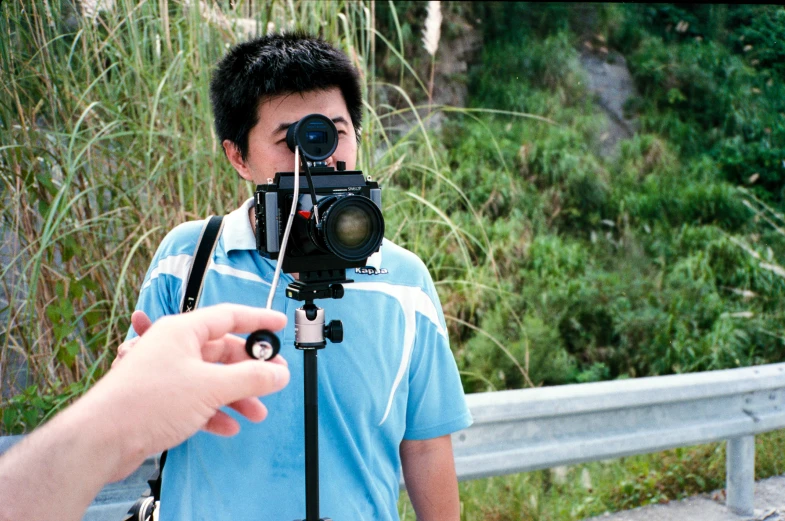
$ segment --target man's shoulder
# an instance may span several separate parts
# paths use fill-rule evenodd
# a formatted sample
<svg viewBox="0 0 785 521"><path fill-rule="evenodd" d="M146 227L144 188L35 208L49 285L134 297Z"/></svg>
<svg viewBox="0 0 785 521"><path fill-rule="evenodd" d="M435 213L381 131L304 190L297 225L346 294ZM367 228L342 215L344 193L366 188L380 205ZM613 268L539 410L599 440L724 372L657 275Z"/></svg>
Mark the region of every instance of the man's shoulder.
<svg viewBox="0 0 785 521"><path fill-rule="evenodd" d="M204 227L205 220L196 220L182 223L169 231L161 242L158 252L159 257L185 254L192 255Z"/></svg>
<svg viewBox="0 0 785 521"><path fill-rule="evenodd" d="M379 253L380 257L375 259L369 259L368 266L355 269L353 274L358 281L390 284L400 286L417 287L429 291L433 284L432 278L426 265L416 254L403 247L398 245L385 238Z"/></svg>
<svg viewBox="0 0 785 521"><path fill-rule="evenodd" d="M381 266L389 270L395 268L397 272L400 269L400 274L409 273L420 275L429 273L425 264L416 254L405 248L385 238L381 249L382 259Z"/></svg>

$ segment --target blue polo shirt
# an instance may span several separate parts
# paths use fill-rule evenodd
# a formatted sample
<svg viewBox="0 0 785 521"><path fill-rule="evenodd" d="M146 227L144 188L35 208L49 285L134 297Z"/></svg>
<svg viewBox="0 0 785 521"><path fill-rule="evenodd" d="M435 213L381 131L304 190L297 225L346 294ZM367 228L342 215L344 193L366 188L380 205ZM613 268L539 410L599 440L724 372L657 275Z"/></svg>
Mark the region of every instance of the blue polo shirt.
<svg viewBox="0 0 785 521"><path fill-rule="evenodd" d="M356 281L346 285L342 300L318 300L327 321L341 319L344 326L344 342L330 344L318 354L319 399L320 515L337 521L398 520L397 503L401 470L399 446L403 439L416 440L435 438L468 427L472 422L448 339L441 306L431 278L423 262L412 253L384 239L381 251L369 259L369 267L347 270L347 278ZM303 353L294 348L294 310L303 304L285 297L284 291L293 278L282 273L272 307L287 314L289 323L281 333L281 353L289 363L291 382L283 391L262 399L270 411L266 420L254 425L229 409L224 409L242 424L239 435L227 438L200 432L170 451L164 470L160 515L161 521L182 520L290 521L305 518L303 396ZM254 201L250 200L225 218L223 230L206 272L199 307L228 302L265 307L276 263L259 255L247 213ZM204 220L179 225L167 235L159 247L144 280L136 309L145 311L153 321L162 316L179 313L185 284Z"/></svg>

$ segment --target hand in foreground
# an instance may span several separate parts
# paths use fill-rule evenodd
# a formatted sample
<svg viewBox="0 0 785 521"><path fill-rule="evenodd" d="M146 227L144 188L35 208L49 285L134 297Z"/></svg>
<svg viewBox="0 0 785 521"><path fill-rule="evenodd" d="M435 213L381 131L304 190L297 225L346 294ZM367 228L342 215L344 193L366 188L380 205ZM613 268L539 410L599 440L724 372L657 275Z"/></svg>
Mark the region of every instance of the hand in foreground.
<svg viewBox="0 0 785 521"><path fill-rule="evenodd" d="M277 331L286 325L286 317L282 313L236 305L225 304L200 309L183 315L163 317L146 330L134 348L125 354L122 364L118 364L83 398L101 406L113 407L118 420L128 423L124 428L138 435L130 448L138 457L117 471L117 479L129 473L149 455L180 443L200 429L220 435L230 436L239 432L239 423L218 409L226 404L252 421L262 421L268 412L257 397L279 391L289 382L289 374L285 360L279 356L269 362L249 359L246 353L244 340L228 333L247 333L261 328Z"/></svg>
<svg viewBox="0 0 785 521"><path fill-rule="evenodd" d="M233 435L240 429L237 422L218 409L227 404L252 421L263 421L268 411L256 398L282 389L289 382L289 371L281 356L270 362L248 359L243 340L227 333L248 333L258 329L280 330L287 319L282 313L236 305L223 304L180 315L162 318L146 331L133 349L84 396L46 424L29 435L0 459L0 519L77 520L105 484L129 474L149 455L180 443L200 429L223 435Z"/></svg>

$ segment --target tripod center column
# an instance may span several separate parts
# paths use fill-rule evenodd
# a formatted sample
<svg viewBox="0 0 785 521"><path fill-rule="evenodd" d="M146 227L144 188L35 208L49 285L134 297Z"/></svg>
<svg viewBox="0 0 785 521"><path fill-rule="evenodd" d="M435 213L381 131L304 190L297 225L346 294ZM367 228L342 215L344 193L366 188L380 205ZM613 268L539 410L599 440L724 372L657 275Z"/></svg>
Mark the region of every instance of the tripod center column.
<svg viewBox="0 0 785 521"><path fill-rule="evenodd" d="M305 437L305 467L306 521L319 521L319 459L318 436L318 374L317 357L318 349L325 348L324 326L325 322L323 309L316 307L312 301L307 301L305 305L295 311L295 347L304 353L304 415Z"/></svg>

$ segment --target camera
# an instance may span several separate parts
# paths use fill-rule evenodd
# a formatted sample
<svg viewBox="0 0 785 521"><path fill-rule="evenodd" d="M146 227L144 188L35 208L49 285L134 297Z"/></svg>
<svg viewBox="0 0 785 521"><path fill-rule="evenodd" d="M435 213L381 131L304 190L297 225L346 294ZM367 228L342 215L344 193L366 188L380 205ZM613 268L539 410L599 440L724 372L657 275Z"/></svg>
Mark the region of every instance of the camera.
<svg viewBox="0 0 785 521"><path fill-rule="evenodd" d="M310 114L292 125L287 129L286 143L293 152L299 146L303 175L299 175L299 196L294 200L295 172L279 172L265 185L257 185L255 193L256 245L260 254L271 259L283 258L282 270L286 273L301 273L362 267L366 266L368 257L379 250L384 234L384 222L381 210L381 190L377 182L367 179L361 171L347 171L344 162L338 161L335 168L326 166L325 160L333 154L338 145L338 133L334 123L322 114ZM280 248L292 205L296 205L289 238L283 253Z"/></svg>

